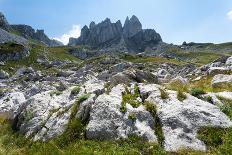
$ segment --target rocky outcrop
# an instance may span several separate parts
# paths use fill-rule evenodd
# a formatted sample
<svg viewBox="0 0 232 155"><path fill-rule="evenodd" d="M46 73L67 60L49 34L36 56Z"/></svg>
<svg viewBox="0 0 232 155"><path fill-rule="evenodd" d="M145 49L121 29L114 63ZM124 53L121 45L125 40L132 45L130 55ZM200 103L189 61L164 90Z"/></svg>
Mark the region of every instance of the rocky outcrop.
<svg viewBox="0 0 232 155"><path fill-rule="evenodd" d="M149 97L145 100L157 106L157 113L160 120L162 124L162 128L165 139L164 144L165 150L173 152L179 151L177 150L182 149L189 149L205 151L207 146L202 141L197 138L197 134L199 130L204 127L227 128L232 126L232 123L228 117L223 113L222 113L218 107L207 102L205 102L188 94L186 99L180 102L177 98L177 93L174 91L167 91L168 95L168 99L162 99L160 96L160 89L150 89L153 87L158 87L155 85L150 85L148 91L146 91Z"/></svg>
<svg viewBox="0 0 232 155"><path fill-rule="evenodd" d="M0 12L0 28L6 30L6 31L10 31L11 29L11 28L7 20L2 12Z"/></svg>
<svg viewBox="0 0 232 155"><path fill-rule="evenodd" d="M78 39L72 38L70 38L69 45L87 45L94 49L109 48L114 48L114 50L118 50L119 51L123 49L133 53L143 52L147 47L152 48L156 46L162 41L161 37L155 30L149 29L144 30L142 29L142 25L139 20L136 16L132 16L129 20L128 16L123 27L120 21L118 21L115 23L111 23L110 19L107 18L107 19L98 24L93 23L92 21L88 29L87 25L83 27L81 31L81 35Z"/></svg>
<svg viewBox="0 0 232 155"><path fill-rule="evenodd" d="M0 44L0 62L8 61L9 60L19 60L24 58L28 56L29 56L30 53L28 48L22 45L14 43L8 42L9 43Z"/></svg>
<svg viewBox="0 0 232 155"><path fill-rule="evenodd" d="M24 38L13 34L12 34L0 28L0 43L13 42L14 42L25 45L29 42Z"/></svg>
<svg viewBox="0 0 232 155"><path fill-rule="evenodd" d="M47 35L44 32L44 30L36 30L31 27L32 26L24 25L11 25L11 28L16 31L20 33L20 35L26 38L27 39L33 39L43 43L47 45L52 47L55 46L62 46L63 44L61 42L54 40L49 39Z"/></svg>
<svg viewBox="0 0 232 155"><path fill-rule="evenodd" d="M212 81L212 87L217 88L217 87L222 88L228 88L232 86L232 75L227 75L219 74L215 76L214 77Z"/></svg>
<svg viewBox="0 0 232 155"><path fill-rule="evenodd" d="M130 135L134 134L144 138L152 142L157 142L157 139L154 133L154 120L152 116L143 106L136 108L134 108L128 104L127 107L127 111L124 115L120 110L122 99L122 92L126 90L123 85L118 85L112 89L109 95L105 94L98 97L95 102L90 113L90 121L87 127L86 134L87 138L96 139L113 139L126 138ZM131 114L135 114L136 120L129 119Z"/></svg>
<svg viewBox="0 0 232 155"><path fill-rule="evenodd" d="M5 79L9 78L9 74L3 70L0 70L0 79Z"/></svg>
<svg viewBox="0 0 232 155"><path fill-rule="evenodd" d="M93 21L90 25L89 28L86 26L83 27L81 31L81 35L80 38L77 39L75 44L78 45L88 45L94 48L102 47L111 45L111 44L119 42L121 37L122 31L122 26L120 21L119 21L115 23L111 23L110 19L107 18L107 19L96 25ZM73 42L74 39L70 39L70 44L73 44L74 40Z"/></svg>

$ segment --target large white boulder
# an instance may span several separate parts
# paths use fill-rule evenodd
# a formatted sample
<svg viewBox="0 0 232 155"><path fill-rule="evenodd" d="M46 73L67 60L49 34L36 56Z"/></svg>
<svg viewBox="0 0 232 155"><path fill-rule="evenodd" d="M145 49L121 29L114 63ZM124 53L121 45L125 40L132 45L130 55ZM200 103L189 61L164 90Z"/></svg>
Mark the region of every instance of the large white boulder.
<svg viewBox="0 0 232 155"><path fill-rule="evenodd" d="M154 133L154 120L152 116L149 112L145 110L143 106L137 107L139 108L134 108L127 104L126 106L127 111L125 114L120 111L120 109L122 102L122 94L125 90L124 85L118 85L113 88L109 95L105 94L99 96L93 105L92 109L90 113L90 120L88 125L86 129L86 134L87 138L94 139L113 139L126 138L130 135L134 134L144 138L148 140L148 141L157 142L157 139ZM132 113L137 120L132 121L129 117Z"/></svg>
<svg viewBox="0 0 232 155"><path fill-rule="evenodd" d="M212 87L227 87L231 85L232 87L232 75L230 75L218 74L217 76L216 74L212 80L212 84L211 82Z"/></svg>
<svg viewBox="0 0 232 155"><path fill-rule="evenodd" d="M53 91L48 91L37 94L33 96L26 101L26 105L27 105L23 110L19 116L19 120L17 125L18 129L28 137L31 136L36 140L46 140L58 135L62 133L65 129L66 124L69 122L70 112L72 106L75 102L76 98L77 97L84 92L81 90L82 92L75 97L70 97L71 92L73 88L74 87L72 87L59 94L57 94Z"/></svg>
<svg viewBox="0 0 232 155"><path fill-rule="evenodd" d="M231 127L232 123L230 119L226 115L220 111L220 109L216 106L207 102L203 101L188 94L186 99L182 102L177 99L177 93L174 91L168 91L169 98L165 100L161 99L159 91L153 91L147 99L149 102L157 105L157 113L162 125L163 135L164 133L165 140L164 144L165 150L175 152L181 149L191 149L195 150L206 151L206 145L202 141L197 138L197 134L200 128L205 127L219 127L224 128Z"/></svg>
<svg viewBox="0 0 232 155"><path fill-rule="evenodd" d="M6 116L10 118L8 119L13 119L19 112L20 114L20 112L23 107L23 105L26 100L24 94L21 92L12 92L7 94L2 98L0 100L0 114L3 115L8 115Z"/></svg>

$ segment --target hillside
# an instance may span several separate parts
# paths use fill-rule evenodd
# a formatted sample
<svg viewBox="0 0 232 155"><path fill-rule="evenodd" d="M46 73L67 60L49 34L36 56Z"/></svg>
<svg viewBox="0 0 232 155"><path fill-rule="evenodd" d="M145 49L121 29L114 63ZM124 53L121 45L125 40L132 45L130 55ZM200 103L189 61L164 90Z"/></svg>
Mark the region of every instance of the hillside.
<svg viewBox="0 0 232 155"><path fill-rule="evenodd" d="M198 154L231 154L232 138L232 43L217 44L207 43L184 43L180 45L166 44L155 30L149 29L144 30L136 15L131 18L127 18L123 27L120 21L112 24L109 18L98 24L91 22L89 27L83 26L80 38L71 38L68 46L52 47L34 36L41 31L36 31L29 26L10 25L5 18L0 26L0 30L10 36L8 40L0 43L0 154L43 154L68 154L120 154L140 154L144 155L157 154ZM18 42L15 36L26 42ZM0 40L6 36L0 35Z"/></svg>

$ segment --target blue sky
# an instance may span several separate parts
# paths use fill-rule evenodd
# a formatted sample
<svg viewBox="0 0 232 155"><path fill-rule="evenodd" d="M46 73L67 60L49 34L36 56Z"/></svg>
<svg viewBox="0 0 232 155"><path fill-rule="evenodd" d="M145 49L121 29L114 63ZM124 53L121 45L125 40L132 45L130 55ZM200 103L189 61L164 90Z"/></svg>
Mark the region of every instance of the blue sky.
<svg viewBox="0 0 232 155"><path fill-rule="evenodd" d="M124 23L126 16L136 15L140 20L143 25L143 28L151 28L160 33L164 41L170 43L182 43L183 41L206 42L212 42L216 43L227 42L232 42L232 11L232 0L65 0L0 0L0 9L6 16L9 22L13 24L27 24L37 29L44 29L46 33L49 37L53 38L55 37L67 42L67 38L70 36L78 36L80 32L80 28L92 21L100 22L107 17L109 17L113 23L120 19Z"/></svg>

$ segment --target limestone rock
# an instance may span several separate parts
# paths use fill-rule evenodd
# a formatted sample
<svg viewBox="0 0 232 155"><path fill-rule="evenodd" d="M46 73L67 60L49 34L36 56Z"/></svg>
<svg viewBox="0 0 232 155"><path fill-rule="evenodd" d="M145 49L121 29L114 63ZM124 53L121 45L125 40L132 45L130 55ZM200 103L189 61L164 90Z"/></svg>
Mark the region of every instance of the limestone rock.
<svg viewBox="0 0 232 155"><path fill-rule="evenodd" d="M0 79L5 79L9 78L9 74L3 70L0 70Z"/></svg>
<svg viewBox="0 0 232 155"><path fill-rule="evenodd" d="M6 115L10 118L8 119L14 119L17 114L19 114L23 107L23 105L26 100L24 94L20 92L12 92L7 94L2 98L0 100L0 114L2 115Z"/></svg>
<svg viewBox="0 0 232 155"><path fill-rule="evenodd" d="M169 98L164 100L160 98L160 91L155 91L150 94L147 100L149 102L157 105L157 113L160 120L162 124L162 129L164 134L165 140L164 144L165 150L175 152L181 149L191 149L195 150L206 151L206 145L202 141L197 138L197 133L200 128L205 127L214 127L227 128L232 126L231 120L223 113L222 113L218 107L207 102L203 101L188 94L186 99L182 102L177 99L177 93L173 91L168 91Z"/></svg>
<svg viewBox="0 0 232 155"><path fill-rule="evenodd" d="M215 75L213 79L211 84L213 85L211 86L216 88L217 87L228 87L232 86L232 75L217 74L219 75Z"/></svg>
<svg viewBox="0 0 232 155"><path fill-rule="evenodd" d="M112 139L127 138L130 134L135 134L148 140L153 142L157 142L157 138L154 134L154 120L149 112L145 111L144 107L140 107L135 109L128 105L127 106L128 111L124 114L120 112L120 110L122 99L122 92L126 90L123 85L118 85L113 88L109 95L105 94L99 96L93 105L92 109L90 113L90 120L88 125L86 129L86 134L87 138L94 139ZM135 122L128 118L132 112L136 118Z"/></svg>
<svg viewBox="0 0 232 155"><path fill-rule="evenodd" d="M11 28L7 20L2 12L0 12L0 28L6 30L7 31L11 30Z"/></svg>

